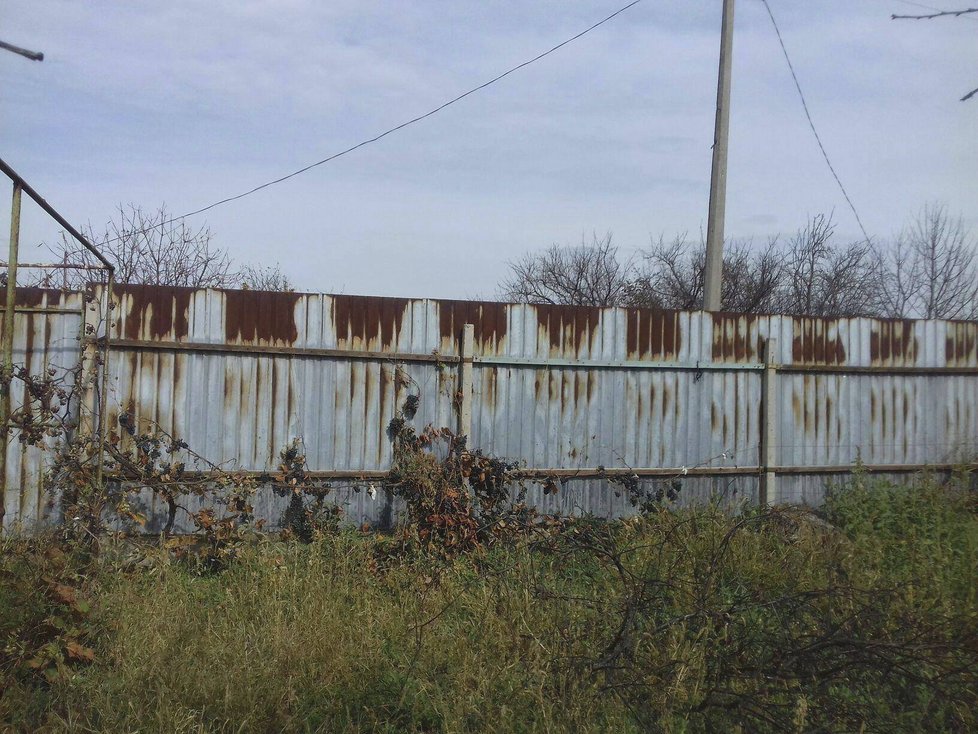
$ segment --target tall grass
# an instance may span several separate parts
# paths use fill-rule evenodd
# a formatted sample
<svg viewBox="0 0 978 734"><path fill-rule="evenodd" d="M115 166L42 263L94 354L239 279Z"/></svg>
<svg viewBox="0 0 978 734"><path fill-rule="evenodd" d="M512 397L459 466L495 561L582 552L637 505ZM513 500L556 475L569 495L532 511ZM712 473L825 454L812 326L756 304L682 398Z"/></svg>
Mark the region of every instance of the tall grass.
<svg viewBox="0 0 978 734"><path fill-rule="evenodd" d="M9 673L0 702L0 714L15 731L114 732L173 732L764 731L960 731L978 728L978 613L978 523L969 493L926 477L900 487L860 479L832 493L824 512L831 526L797 510L749 511L733 516L713 507L655 513L623 523L583 521L552 537L516 542L446 561L423 556L390 557L385 539L349 531L328 534L307 545L266 540L245 549L225 572L203 576L157 552L128 572L105 555L89 569L95 661L46 682ZM10 637L22 625L11 617L2 629ZM5 561L4 574L23 573Z"/></svg>

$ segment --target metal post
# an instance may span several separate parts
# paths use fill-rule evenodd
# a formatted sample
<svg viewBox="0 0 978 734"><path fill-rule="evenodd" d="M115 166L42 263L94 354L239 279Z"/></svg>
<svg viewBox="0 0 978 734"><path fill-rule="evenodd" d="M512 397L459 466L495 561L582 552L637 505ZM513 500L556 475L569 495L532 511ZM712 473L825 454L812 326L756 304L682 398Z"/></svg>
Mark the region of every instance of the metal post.
<svg viewBox="0 0 978 734"><path fill-rule="evenodd" d="M2 362L0 362L0 530L2 530L6 499L6 487L7 452L9 440L8 425L11 408L11 383L13 368L13 341L15 322L17 262L19 245L22 188L19 182L15 181L13 187L6 292L6 309L3 316L2 353Z"/></svg>
<svg viewBox="0 0 978 734"><path fill-rule="evenodd" d="M91 441L95 435L97 388L98 331L101 302L96 300L93 294L91 301L85 295L81 327L80 342L82 348L80 377L82 392L79 413L79 430L82 438ZM100 288L97 292L101 298Z"/></svg>
<svg viewBox="0 0 978 734"><path fill-rule="evenodd" d="M765 362L762 379L761 431L759 464L761 468L759 496L759 503L762 507L776 504L778 500L775 469L777 462L775 447L777 432L776 397L778 374L777 370L780 360L778 354L778 341L770 337L765 344Z"/></svg>
<svg viewBox="0 0 978 734"><path fill-rule="evenodd" d="M459 377L460 375L458 417L458 435L467 437L468 441L467 446L471 449L472 415L473 373L474 324L463 324L459 356L460 360Z"/></svg>
<svg viewBox="0 0 978 734"><path fill-rule="evenodd" d="M106 433L108 380L110 353L110 342L112 327L112 315L114 308L113 292L114 280L114 271L109 270L104 296L103 325L103 349L101 357L101 378L99 394L97 428L98 434L98 453L96 483L101 492L104 476L104 464Z"/></svg>
<svg viewBox="0 0 978 734"><path fill-rule="evenodd" d="M724 0L723 5L717 100L715 124L707 237L704 292L704 310L717 311L721 309L722 260L724 229L731 80L734 15L734 0Z"/></svg>

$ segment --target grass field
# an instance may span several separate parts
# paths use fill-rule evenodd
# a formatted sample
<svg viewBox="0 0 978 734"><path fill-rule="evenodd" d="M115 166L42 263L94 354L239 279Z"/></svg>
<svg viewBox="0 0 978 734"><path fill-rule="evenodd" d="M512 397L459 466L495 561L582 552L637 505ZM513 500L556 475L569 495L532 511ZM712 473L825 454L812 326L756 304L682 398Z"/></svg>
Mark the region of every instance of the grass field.
<svg viewBox="0 0 978 734"><path fill-rule="evenodd" d="M96 558L46 538L3 540L0 599L1 726L12 731L93 732L454 732L975 731L978 725L978 520L966 477L947 486L927 477L894 487L860 478L834 493L819 517L790 509L725 514L715 507L653 513L619 524L584 519L558 531L533 534L451 557L400 550L397 538L343 530L321 533L309 544L270 538L245 544L225 570L206 573L154 545L107 544Z"/></svg>

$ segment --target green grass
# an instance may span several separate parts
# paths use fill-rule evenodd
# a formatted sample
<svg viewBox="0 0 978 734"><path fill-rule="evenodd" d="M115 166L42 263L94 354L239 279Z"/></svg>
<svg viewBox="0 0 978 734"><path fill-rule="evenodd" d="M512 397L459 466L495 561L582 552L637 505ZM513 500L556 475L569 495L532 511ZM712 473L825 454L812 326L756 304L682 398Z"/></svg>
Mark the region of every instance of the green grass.
<svg viewBox="0 0 978 734"><path fill-rule="evenodd" d="M93 732L451 732L964 731L978 729L978 526L971 494L924 478L899 488L860 479L833 493L825 510L831 528L794 510L727 515L715 508L660 513L623 524L583 521L556 538L511 543L449 561L387 555L388 540L351 531L327 535L308 545L267 540L244 548L239 558L221 573L203 576L152 548L135 570L124 571L118 553L108 552L86 566L74 561L63 569L94 602L81 634L96 655L92 665L65 663L47 678L25 670L11 651L4 652L0 720L12 731ZM41 544L8 538L3 552L0 631L7 647L52 614L49 597L31 590L50 569Z"/></svg>

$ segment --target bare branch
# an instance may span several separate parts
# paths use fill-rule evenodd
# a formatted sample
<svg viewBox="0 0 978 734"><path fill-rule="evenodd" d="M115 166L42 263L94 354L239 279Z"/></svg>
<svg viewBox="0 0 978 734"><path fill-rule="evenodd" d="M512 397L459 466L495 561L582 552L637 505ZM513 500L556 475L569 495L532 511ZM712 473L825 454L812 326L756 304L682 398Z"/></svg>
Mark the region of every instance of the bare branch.
<svg viewBox="0 0 978 734"><path fill-rule="evenodd" d="M969 8L967 9L935 12L930 14L916 15L902 15L894 14L890 16L892 20L908 19L917 20L927 20L945 17L958 17L974 13L978 13L978 8Z"/></svg>
<svg viewBox="0 0 978 734"><path fill-rule="evenodd" d="M225 287L232 284L236 276L231 270L232 261L228 253L212 244L212 234L206 224L194 230L183 222L172 222L164 205L154 212L147 212L135 204L118 207L117 216L107 223L101 235L95 235L91 226L87 227L87 235L116 267L115 280L122 284L150 284L197 287ZM94 264L93 255L62 233L60 240L48 249L65 265L79 266ZM35 284L66 289L84 288L89 276L85 271L64 269L60 272L47 271L37 278Z"/></svg>
<svg viewBox="0 0 978 734"><path fill-rule="evenodd" d="M581 245L576 247L561 247L555 244L541 253L529 253L510 264L511 275L500 285L499 294L503 299L523 303L595 306L609 306L622 305L626 302L630 275L633 268L631 260L619 260L618 249L612 242L612 236L609 232L603 239L594 234L590 243L583 239Z"/></svg>
<svg viewBox="0 0 978 734"><path fill-rule="evenodd" d="M277 263L272 266L254 266L250 265L243 267L238 276L240 280L240 287L248 290L265 291L288 292L294 291L294 285L286 274L282 272L280 265Z"/></svg>
<svg viewBox="0 0 978 734"><path fill-rule="evenodd" d="M973 20L977 19L972 14L978 13L978 8L967 8L967 9L944 11L938 11L930 14L912 15L901 15L895 14L891 15L891 20L900 20L904 19L917 20L927 20L946 17L968 17ZM962 97L960 101L967 101L978 94L978 87Z"/></svg>
<svg viewBox="0 0 978 734"><path fill-rule="evenodd" d="M683 234L668 244L661 238L645 252L643 264L629 287L630 305L643 307L688 310L698 309L702 300L703 277L705 268L705 246L702 242L692 245ZM783 274L782 259L778 251L777 238L773 238L762 250L755 249L749 241L728 241L724 248L721 308L728 311L747 312L764 312L774 310L777 302L776 296Z"/></svg>

